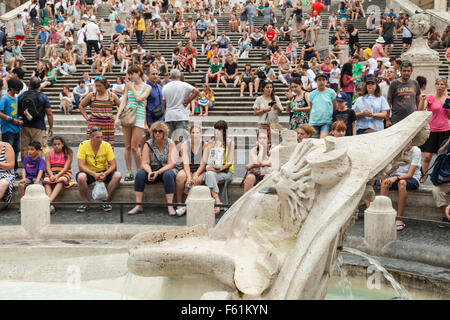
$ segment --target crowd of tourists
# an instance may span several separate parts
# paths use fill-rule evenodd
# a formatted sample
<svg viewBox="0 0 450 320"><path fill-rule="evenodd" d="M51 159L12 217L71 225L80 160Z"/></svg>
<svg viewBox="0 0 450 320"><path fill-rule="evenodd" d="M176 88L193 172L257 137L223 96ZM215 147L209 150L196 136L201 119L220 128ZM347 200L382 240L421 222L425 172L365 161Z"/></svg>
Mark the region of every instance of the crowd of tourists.
<svg viewBox="0 0 450 320"><path fill-rule="evenodd" d="M365 12L362 0L340 1L339 9L333 13L330 0L299 1L294 7L290 0L280 2L281 16L276 16L273 2L247 0L241 5L227 1L188 1L181 6L157 1L134 1L130 15L125 17L123 1L110 1L109 19L95 18L100 1L38 0L33 2L14 22L15 41L7 40L4 25L0 27L0 38L3 42L0 69L3 88L0 109L2 137L0 159L0 195L5 203L11 201L15 180L19 179L19 195L23 196L27 185L42 183L52 202L64 188L71 188L75 179L83 202L88 202L88 186L96 181L108 183L108 196L102 205L104 211L113 210L109 203L122 178L114 156L114 134L120 129L124 135L125 181L134 181L136 202L143 202L145 184L163 182L170 215L184 215L185 207L174 208L173 203L181 203L195 185L207 184L217 205L224 202L227 184L233 179L235 144L227 132L228 126L225 120L215 122L213 138L206 142L201 128L190 124L190 115L208 116L215 104L214 86L236 87L240 95L254 96L253 114L258 117L256 144L250 151L250 163L246 165L246 174L242 182L245 192L271 173L271 150L274 145L273 133L281 130L279 115L289 115L288 129L297 131L298 139L352 136L379 131L394 125L415 111L428 110L434 113L430 121L430 137L424 145L407 149L412 161L380 181L381 194L388 195L391 189L399 190L398 215L403 216L408 190L416 189L425 182L432 155L447 149L450 136L449 112L446 108L448 79L412 78L413 64L394 55L394 38L402 34L402 52L410 48L412 35L408 27L409 15L391 10L376 23L373 12ZM92 73L101 74L93 78L86 71L73 89L66 85L60 94L61 108L66 115L77 109L87 122L87 140L80 143L77 155L79 171L72 180L73 152L62 137L53 136L53 114L45 89L56 84L58 76L69 77L75 73L79 64L90 64ZM155 40L181 38L168 62L160 52L144 49L144 44ZM26 82L21 50L26 40L36 44L36 68ZM368 32L379 34L377 40L366 48L359 42L359 31L353 21L366 19ZM431 47L449 49L450 32L449 26L441 36L433 29L426 34ZM321 56L315 46L320 28L329 28L333 49ZM264 66L255 67L248 63L241 70L242 60L263 48ZM184 81L184 75L196 71L204 71L201 90ZM439 207L446 211L445 194L448 190L441 186L433 194ZM108 46L104 44L102 24L116 21ZM110 84L103 75L117 66L126 74L117 77L116 83ZM228 32L218 32L216 16L229 15ZM282 103L273 85L279 81L285 86L287 103ZM209 65L207 70L197 70L198 56L206 57ZM431 94L425 94L428 79L437 89ZM239 33L240 38L236 44L229 38L230 32ZM137 205L127 213L135 214L143 211L143 206ZM323 10L331 12L328 21L320 21ZM90 208L83 203L76 211L83 213ZM263 25L256 25L257 16L263 17ZM398 231L405 225L400 218L397 222ZM23 168L18 172L18 152ZM35 38L30 35L33 29L39 30ZM133 157L137 172L132 172ZM343 52L343 45L348 45L348 52ZM444 219L450 218L448 210Z"/></svg>

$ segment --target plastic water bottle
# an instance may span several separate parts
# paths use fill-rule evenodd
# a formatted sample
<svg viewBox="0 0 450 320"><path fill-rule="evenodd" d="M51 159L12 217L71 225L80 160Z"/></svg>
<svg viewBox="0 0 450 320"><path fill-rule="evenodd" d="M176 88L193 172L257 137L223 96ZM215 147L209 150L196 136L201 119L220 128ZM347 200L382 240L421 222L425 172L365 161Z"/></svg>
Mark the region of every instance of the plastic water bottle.
<svg viewBox="0 0 450 320"><path fill-rule="evenodd" d="M121 131L121 123L119 118L118 123L119 121L119 126L116 127L115 130L116 133L120 133Z"/></svg>

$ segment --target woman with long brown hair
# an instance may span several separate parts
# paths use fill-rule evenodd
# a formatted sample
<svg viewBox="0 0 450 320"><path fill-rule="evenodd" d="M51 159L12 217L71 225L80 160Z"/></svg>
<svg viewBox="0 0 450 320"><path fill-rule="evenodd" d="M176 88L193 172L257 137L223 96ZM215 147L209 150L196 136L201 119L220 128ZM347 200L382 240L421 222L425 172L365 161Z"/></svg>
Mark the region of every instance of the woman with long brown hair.
<svg viewBox="0 0 450 320"><path fill-rule="evenodd" d="M120 100L117 95L108 91L109 87L109 82L105 79L98 77L95 81L95 85L96 91L90 93L84 97L79 106L81 113L88 123L87 134L89 140L91 129L95 127L101 127L103 134L103 139L114 147L114 124L113 109L115 105L117 109L120 105ZM86 106L90 105L90 117L86 111Z"/></svg>

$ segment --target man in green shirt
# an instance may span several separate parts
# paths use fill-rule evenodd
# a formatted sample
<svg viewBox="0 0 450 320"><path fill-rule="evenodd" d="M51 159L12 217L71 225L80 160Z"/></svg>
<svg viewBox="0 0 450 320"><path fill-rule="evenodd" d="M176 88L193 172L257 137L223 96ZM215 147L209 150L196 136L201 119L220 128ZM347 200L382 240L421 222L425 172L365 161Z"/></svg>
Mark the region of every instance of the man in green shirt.
<svg viewBox="0 0 450 320"><path fill-rule="evenodd" d="M361 83L363 66L360 62L359 63L360 59L359 55L355 54L352 58L352 65L353 63L352 70L352 75L355 79L356 77L356 87L361 86L362 82Z"/></svg>
<svg viewBox="0 0 450 320"><path fill-rule="evenodd" d="M221 72L223 67L221 63L219 61L219 55L218 57L217 55L213 57L213 62L210 66L206 75L205 79L205 83L208 84L209 80L216 81L216 87L219 87L219 83L221 79Z"/></svg>

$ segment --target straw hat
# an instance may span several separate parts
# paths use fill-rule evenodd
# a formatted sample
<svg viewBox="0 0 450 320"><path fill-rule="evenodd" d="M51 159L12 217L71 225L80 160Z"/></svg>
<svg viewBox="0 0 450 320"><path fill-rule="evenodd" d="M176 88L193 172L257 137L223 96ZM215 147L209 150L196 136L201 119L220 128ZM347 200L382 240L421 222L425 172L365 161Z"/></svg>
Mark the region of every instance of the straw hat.
<svg viewBox="0 0 450 320"><path fill-rule="evenodd" d="M385 41L383 37L381 36L377 38L376 42L379 43L385 43Z"/></svg>

